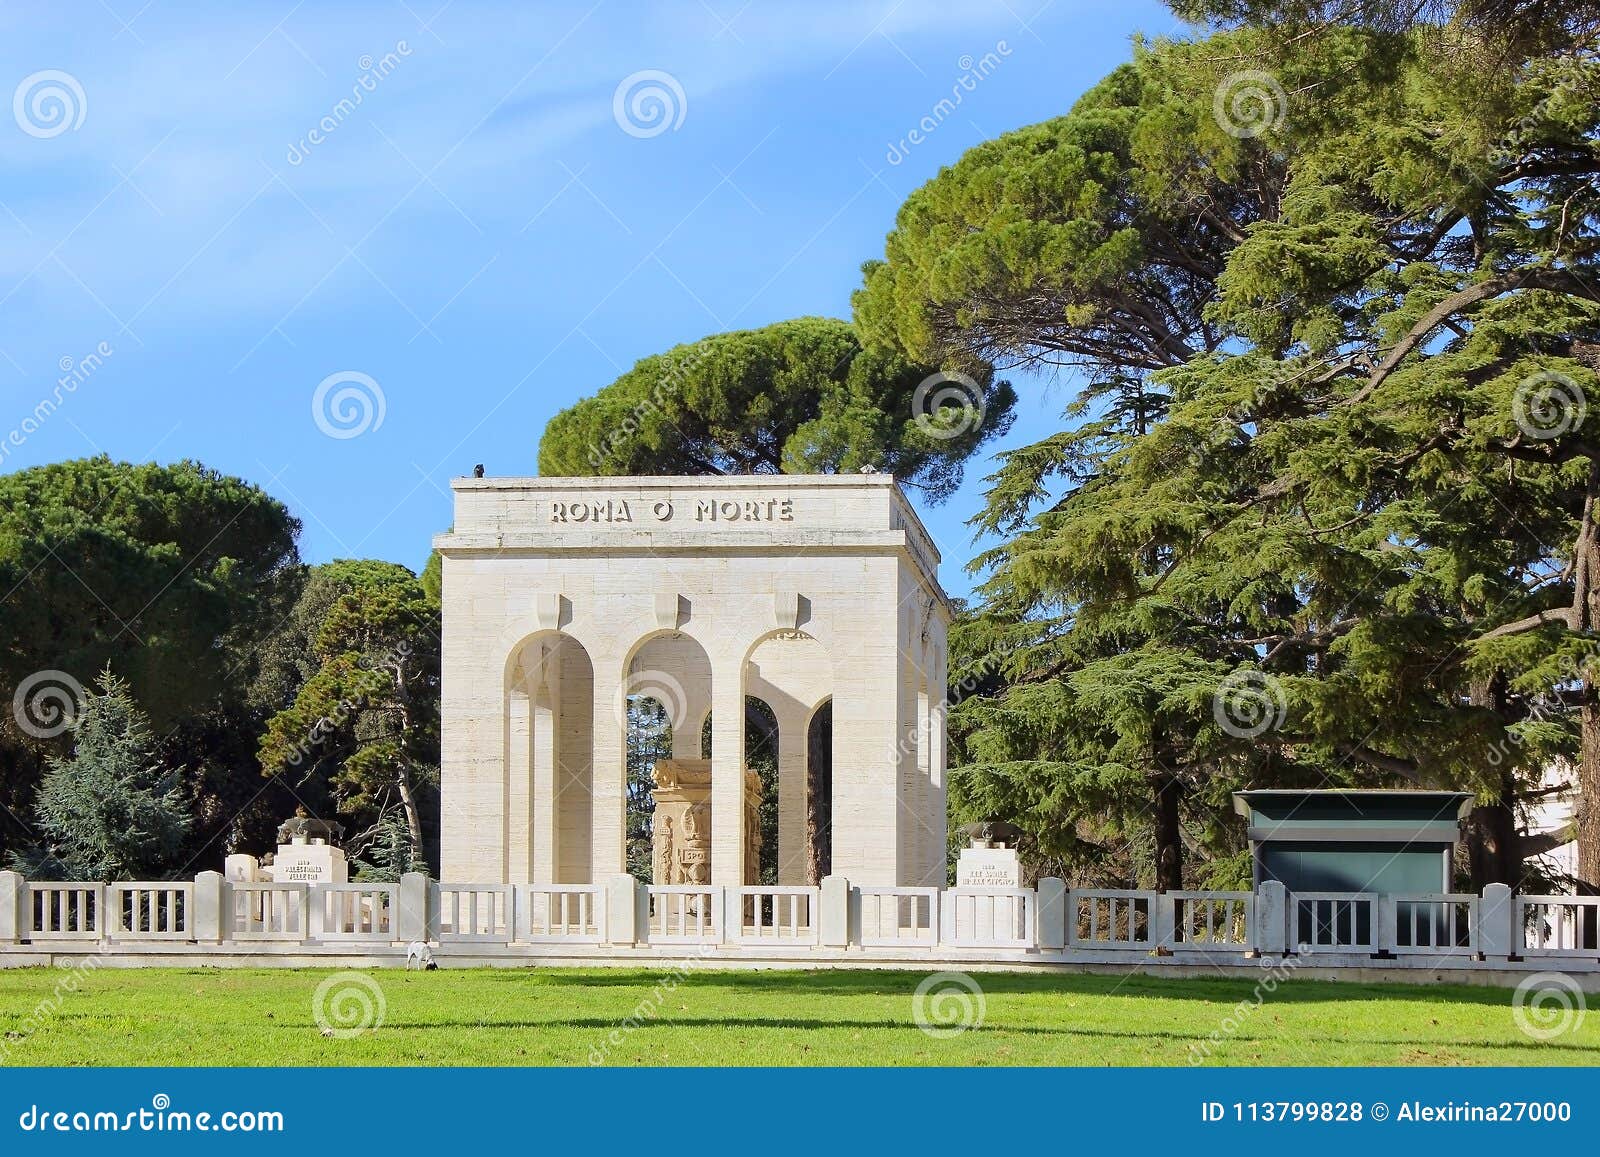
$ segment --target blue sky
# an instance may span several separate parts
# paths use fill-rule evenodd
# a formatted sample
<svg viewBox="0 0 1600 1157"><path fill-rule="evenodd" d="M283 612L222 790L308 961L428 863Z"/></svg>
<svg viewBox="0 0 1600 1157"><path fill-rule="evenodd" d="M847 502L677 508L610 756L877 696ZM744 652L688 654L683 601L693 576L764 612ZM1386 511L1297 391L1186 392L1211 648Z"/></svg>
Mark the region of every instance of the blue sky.
<svg viewBox="0 0 1600 1157"><path fill-rule="evenodd" d="M1174 32L1172 16L1159 3L1043 0L600 3L187 3L102 0L71 5L9 5L0 12L0 95L13 94L11 113L0 120L0 470L101 452L131 461L193 459L262 484L303 518L306 559L371 555L419 567L450 514L448 479L483 461L491 474L534 474L537 437L552 414L606 384L640 357L708 334L812 313L847 317L862 260L878 255L902 198L981 139L1055 115L1129 54L1130 35ZM945 555L945 585L960 595L985 464L977 460L955 499L924 514ZM319 384L340 373L365 376L328 387L382 397L382 413L351 411L359 436L329 437L312 411ZM1024 399L1010 445L1054 429L1073 383L1018 379ZM889 152L985 53L1000 61L936 130L891 162ZM671 107L671 126L613 109L619 86L639 72L657 72ZM45 397L60 403L42 422L23 425Z"/></svg>

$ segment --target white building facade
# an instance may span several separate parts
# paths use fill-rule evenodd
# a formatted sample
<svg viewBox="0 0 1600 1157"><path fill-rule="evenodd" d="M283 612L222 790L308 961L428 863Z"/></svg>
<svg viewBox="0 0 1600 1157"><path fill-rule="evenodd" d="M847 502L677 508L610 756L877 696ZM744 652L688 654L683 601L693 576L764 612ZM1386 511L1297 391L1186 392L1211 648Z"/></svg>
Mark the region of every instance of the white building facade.
<svg viewBox="0 0 1600 1157"><path fill-rule="evenodd" d="M778 722L778 883L816 884L819 867L866 885L943 886L946 871L945 706L949 604L937 581L938 554L907 499L889 475L456 479L454 527L434 542L443 559L442 881L590 885L626 871L627 700L646 695L661 703L672 724L674 759L697 759L709 716L711 770L709 884L733 886L747 882L745 696L763 699Z"/></svg>

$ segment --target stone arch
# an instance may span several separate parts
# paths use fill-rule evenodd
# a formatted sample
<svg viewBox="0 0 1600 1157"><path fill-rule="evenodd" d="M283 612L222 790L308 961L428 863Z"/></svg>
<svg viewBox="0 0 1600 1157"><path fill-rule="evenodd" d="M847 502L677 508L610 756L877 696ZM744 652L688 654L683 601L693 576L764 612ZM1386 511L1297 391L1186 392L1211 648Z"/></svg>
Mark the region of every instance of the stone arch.
<svg viewBox="0 0 1600 1157"><path fill-rule="evenodd" d="M558 630L547 630L528 635L510 649L505 662L503 748L503 842L507 882L590 883L596 878L593 860L595 818L593 808L594 784L593 715L595 667L588 651L575 637Z"/></svg>
<svg viewBox="0 0 1600 1157"><path fill-rule="evenodd" d="M645 634L630 647L621 664L621 677L617 683L619 704L634 696L647 696L656 700L666 709L673 731L673 757L678 758L700 758L699 743L700 726L711 709L712 667L709 649L695 636L683 631L658 630Z"/></svg>
<svg viewBox="0 0 1600 1157"><path fill-rule="evenodd" d="M819 704L833 695L835 661L827 648L806 630L777 630L764 633L747 648L742 669L746 694L760 698L770 706L778 724L777 824L776 875L779 884L790 885L806 883L811 857L808 839L808 767L812 757L809 724Z"/></svg>

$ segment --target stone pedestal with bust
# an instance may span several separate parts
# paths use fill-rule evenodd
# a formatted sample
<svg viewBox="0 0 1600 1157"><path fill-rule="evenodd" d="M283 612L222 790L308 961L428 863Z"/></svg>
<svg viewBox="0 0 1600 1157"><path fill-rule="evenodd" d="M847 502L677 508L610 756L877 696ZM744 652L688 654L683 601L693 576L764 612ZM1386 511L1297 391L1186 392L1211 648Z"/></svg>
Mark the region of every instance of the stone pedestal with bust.
<svg viewBox="0 0 1600 1157"><path fill-rule="evenodd" d="M341 884L348 883L348 866L345 852L337 846L343 835L343 826L337 823L310 817L304 808L297 808L296 815L282 824L277 832L277 851L261 862L246 854L230 854L225 861L225 878L232 883L272 882L276 883Z"/></svg>

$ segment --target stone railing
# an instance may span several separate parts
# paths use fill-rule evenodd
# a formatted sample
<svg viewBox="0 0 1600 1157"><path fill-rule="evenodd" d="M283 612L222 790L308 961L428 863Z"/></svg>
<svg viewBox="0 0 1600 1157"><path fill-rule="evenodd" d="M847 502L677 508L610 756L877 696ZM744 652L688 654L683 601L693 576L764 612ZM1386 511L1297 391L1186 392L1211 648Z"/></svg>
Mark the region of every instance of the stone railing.
<svg viewBox="0 0 1600 1157"><path fill-rule="evenodd" d="M1474 894L1290 893L1274 882L1254 892L1168 892L1067 888L1060 880L1044 878L1035 889L855 886L831 875L818 887L652 886L621 875L593 885L445 885L414 874L393 885L231 883L212 871L187 882L31 883L14 872L0 872L0 964L34 962L40 953L118 953L155 958L170 953L291 957L353 955L399 958L410 942L425 941L452 955L494 960L675 954L692 945L721 959L914 962L935 960L1056 963L1233 964L1291 956L1321 968L1434 968L1556 967L1573 972L1600 972L1600 897L1518 896L1501 884Z"/></svg>

